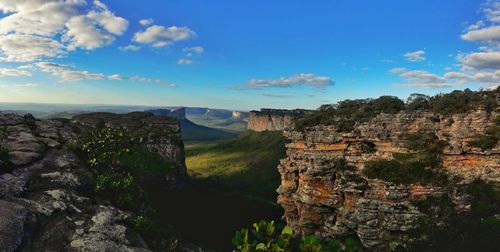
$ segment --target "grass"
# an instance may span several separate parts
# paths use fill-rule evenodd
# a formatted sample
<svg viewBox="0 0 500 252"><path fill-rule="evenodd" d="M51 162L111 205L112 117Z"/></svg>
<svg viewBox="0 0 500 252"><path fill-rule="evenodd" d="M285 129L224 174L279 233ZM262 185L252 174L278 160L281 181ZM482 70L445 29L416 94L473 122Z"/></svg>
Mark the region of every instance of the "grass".
<svg viewBox="0 0 500 252"><path fill-rule="evenodd" d="M231 138L236 136L236 133L220 129L212 128L196 124L188 120L181 120L181 132L184 143L198 143L214 141Z"/></svg>
<svg viewBox="0 0 500 252"><path fill-rule="evenodd" d="M269 200L275 201L277 195L276 190L280 182L280 178L277 168L280 159L285 156L285 139L280 132L261 132L261 133L246 131L235 138L214 143L186 145L186 163L190 177L204 181L213 182L242 191L251 195Z"/></svg>

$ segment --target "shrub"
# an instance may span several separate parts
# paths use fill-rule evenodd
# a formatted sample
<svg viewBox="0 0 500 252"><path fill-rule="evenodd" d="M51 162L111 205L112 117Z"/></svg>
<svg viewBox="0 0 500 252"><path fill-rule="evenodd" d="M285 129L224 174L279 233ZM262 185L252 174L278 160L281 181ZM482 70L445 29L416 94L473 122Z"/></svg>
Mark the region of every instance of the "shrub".
<svg viewBox="0 0 500 252"><path fill-rule="evenodd" d="M293 232L291 228L282 224L275 224L274 221L262 221L253 224L253 228L250 232L248 229L243 229L235 233L232 242L235 247L235 251L243 252L266 251L272 252L285 251L318 252L338 252L342 251L349 252L359 250L359 242L351 238L347 238L342 242L337 240L321 241L313 236L308 236L303 239L298 239L293 236Z"/></svg>
<svg viewBox="0 0 500 252"><path fill-rule="evenodd" d="M359 147L361 151L361 152L366 153L372 153L376 151L376 147L374 143L367 141L363 141L359 143Z"/></svg>
<svg viewBox="0 0 500 252"><path fill-rule="evenodd" d="M481 148L482 151L494 148L497 144L500 139L500 116L497 116L494 121L494 125L486 129L484 134L477 134L472 137L474 139L469 142L470 146Z"/></svg>

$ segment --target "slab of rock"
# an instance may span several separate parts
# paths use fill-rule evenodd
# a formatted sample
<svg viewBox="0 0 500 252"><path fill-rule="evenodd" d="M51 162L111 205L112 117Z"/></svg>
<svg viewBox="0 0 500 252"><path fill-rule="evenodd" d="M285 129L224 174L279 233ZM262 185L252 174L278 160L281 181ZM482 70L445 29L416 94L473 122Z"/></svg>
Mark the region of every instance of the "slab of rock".
<svg viewBox="0 0 500 252"><path fill-rule="evenodd" d="M24 223L27 216L27 212L25 208L19 205L6 201L0 200L0 251L10 252L15 251L20 244L22 240L24 227Z"/></svg>
<svg viewBox="0 0 500 252"><path fill-rule="evenodd" d="M37 159L40 158L40 154L36 152L30 152L16 151L12 151L10 152L9 153L9 161L13 164L17 166L27 165L31 163Z"/></svg>

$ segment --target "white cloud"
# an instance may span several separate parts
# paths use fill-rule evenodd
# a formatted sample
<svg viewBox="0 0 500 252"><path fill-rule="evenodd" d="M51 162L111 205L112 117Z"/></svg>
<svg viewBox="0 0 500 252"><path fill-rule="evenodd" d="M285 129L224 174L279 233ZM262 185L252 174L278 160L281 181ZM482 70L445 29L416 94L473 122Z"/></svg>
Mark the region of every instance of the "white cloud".
<svg viewBox="0 0 500 252"><path fill-rule="evenodd" d="M116 36L122 35L128 27L128 21L123 18L115 16L102 2L95 0L91 5L85 0L69 0L65 1L53 0L1 0L0 5L0 10L6 14L0 21L0 54L3 61L23 62L34 61L46 58L62 56L68 50L73 50L79 48L91 50L112 43Z"/></svg>
<svg viewBox="0 0 500 252"><path fill-rule="evenodd" d="M128 21L123 18L115 16L114 13L110 12L105 5L98 1L94 1L97 7L86 15L72 17L66 24L67 31L63 36L63 41L68 42L70 50L77 48L81 48L89 50L95 49L110 44L115 41L115 36L119 36L124 33L128 26Z"/></svg>
<svg viewBox="0 0 500 252"><path fill-rule="evenodd" d="M483 41L496 42L500 41L500 26L492 26L485 28L481 29L471 30L461 36L462 39L468 41Z"/></svg>
<svg viewBox="0 0 500 252"><path fill-rule="evenodd" d="M188 40L196 37L196 33L187 27L178 27L176 26L166 27L158 25L154 25L147 28L146 30L135 33L134 36L133 41L140 43L149 44L155 47L162 47L170 45L176 42L181 41Z"/></svg>
<svg viewBox="0 0 500 252"><path fill-rule="evenodd" d="M500 69L500 52L496 51L492 52L481 52L471 53L467 55L463 56L463 55L458 57L458 60L462 62L464 68L469 70L472 69L491 69L495 70Z"/></svg>
<svg viewBox="0 0 500 252"><path fill-rule="evenodd" d="M425 51L421 50L417 50L417 51L405 53L403 56L409 61L414 62L418 62L426 60L425 55Z"/></svg>
<svg viewBox="0 0 500 252"><path fill-rule="evenodd" d="M177 87L177 84L169 83L160 79L154 79L138 76L133 76L129 77L118 74L106 75L102 73L93 73L88 71L80 70L76 70L72 67L68 65L55 63L51 62L40 62L35 64L36 68L41 71L52 75L59 78L62 82L73 82L85 80L100 80L123 81L128 81L146 83L158 84L163 85L167 87Z"/></svg>
<svg viewBox="0 0 500 252"><path fill-rule="evenodd" d="M30 76L32 75L31 72L26 71L17 69L1 68L0 69L0 77L15 77L26 76Z"/></svg>
<svg viewBox="0 0 500 252"><path fill-rule="evenodd" d="M330 77L322 76L316 76L310 73L302 73L300 74L294 75L288 78L282 77L278 79L264 80L259 80L253 79L248 81L244 87L245 88L256 89L274 87L285 88L299 86L310 86L316 88L323 88L330 85L334 85L334 81Z"/></svg>
<svg viewBox="0 0 500 252"><path fill-rule="evenodd" d="M125 51L138 51L142 48L140 46L132 45L126 45L128 46L120 47L119 48L120 50Z"/></svg>
<svg viewBox="0 0 500 252"><path fill-rule="evenodd" d="M398 74L404 81L404 83L397 84L397 86L415 87L424 88L439 88L450 87L455 86L460 84L456 83L450 82L443 77L421 70L411 70L404 68L395 68L389 72L393 74Z"/></svg>
<svg viewBox="0 0 500 252"><path fill-rule="evenodd" d="M203 54L204 52L204 48L201 46L197 46L193 47L189 47L183 48L183 51L188 53L187 55L191 56L192 54ZM191 55L189 55L190 53Z"/></svg>
<svg viewBox="0 0 500 252"><path fill-rule="evenodd" d="M177 63L177 64L182 65L190 65L195 63L195 61L188 59L187 59L182 58L178 60Z"/></svg>
<svg viewBox="0 0 500 252"><path fill-rule="evenodd" d="M57 41L50 38L41 37L30 35L9 34L9 35L0 36L0 61L17 62L28 62L47 57L58 57L65 54L64 45L63 45Z"/></svg>
<svg viewBox="0 0 500 252"><path fill-rule="evenodd" d="M115 80L119 81L124 79L121 75L117 74L113 74L113 75L108 76L108 80Z"/></svg>
<svg viewBox="0 0 500 252"><path fill-rule="evenodd" d="M404 72L408 71L408 69L404 67L396 67L398 68L394 68L389 71L392 74L400 74Z"/></svg>
<svg viewBox="0 0 500 252"><path fill-rule="evenodd" d="M101 80L105 79L105 75L101 73L92 73L85 71L73 70L70 66L66 65L48 62L40 62L35 65L43 72L49 73L54 76L58 77L63 81L70 81L93 80Z"/></svg>
<svg viewBox="0 0 500 252"><path fill-rule="evenodd" d="M150 25L155 21L151 18L147 19L143 19L139 20L139 24L143 25L141 26L146 26Z"/></svg>

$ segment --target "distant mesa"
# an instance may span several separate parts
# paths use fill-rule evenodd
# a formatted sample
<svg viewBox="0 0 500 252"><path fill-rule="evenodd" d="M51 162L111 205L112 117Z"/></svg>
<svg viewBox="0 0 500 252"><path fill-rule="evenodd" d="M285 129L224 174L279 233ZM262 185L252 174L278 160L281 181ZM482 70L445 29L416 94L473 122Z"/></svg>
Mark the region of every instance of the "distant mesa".
<svg viewBox="0 0 500 252"><path fill-rule="evenodd" d="M305 115L311 112L310 110L300 109L289 110L281 109L270 109L264 108L259 111L250 111L248 120L247 129L259 132L264 131L282 131L289 128L293 127L294 119Z"/></svg>
<svg viewBox="0 0 500 252"><path fill-rule="evenodd" d="M184 107L180 107L180 108L160 109L155 109L145 110L145 112L151 113L158 116L168 116L176 118L180 120L186 119L186 110Z"/></svg>

